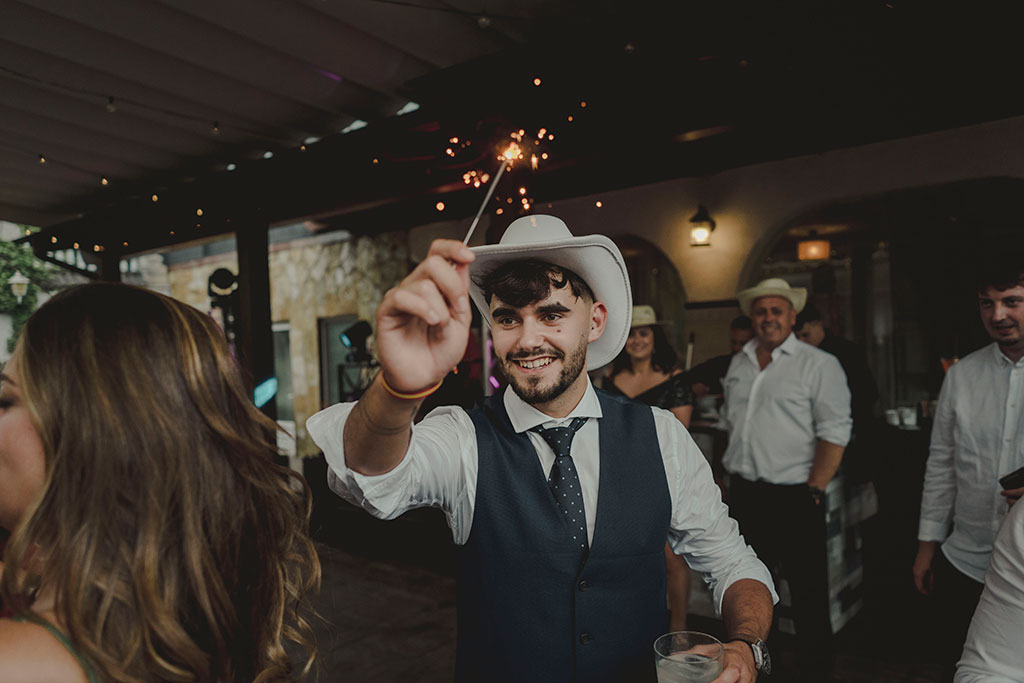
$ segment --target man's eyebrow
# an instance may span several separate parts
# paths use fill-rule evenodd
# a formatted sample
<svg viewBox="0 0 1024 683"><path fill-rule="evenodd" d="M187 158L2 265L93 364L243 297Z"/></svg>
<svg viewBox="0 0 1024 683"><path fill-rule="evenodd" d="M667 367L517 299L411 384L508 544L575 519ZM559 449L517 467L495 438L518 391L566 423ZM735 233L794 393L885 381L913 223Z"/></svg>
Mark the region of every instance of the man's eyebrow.
<svg viewBox="0 0 1024 683"><path fill-rule="evenodd" d="M564 313L571 312L569 308L560 303L552 303L539 306L536 308L536 312L541 315L545 315L551 313Z"/></svg>
<svg viewBox="0 0 1024 683"><path fill-rule="evenodd" d="M492 319L496 320L502 317L509 316L517 316L518 314L515 310L509 307L499 307L494 310L491 314Z"/></svg>

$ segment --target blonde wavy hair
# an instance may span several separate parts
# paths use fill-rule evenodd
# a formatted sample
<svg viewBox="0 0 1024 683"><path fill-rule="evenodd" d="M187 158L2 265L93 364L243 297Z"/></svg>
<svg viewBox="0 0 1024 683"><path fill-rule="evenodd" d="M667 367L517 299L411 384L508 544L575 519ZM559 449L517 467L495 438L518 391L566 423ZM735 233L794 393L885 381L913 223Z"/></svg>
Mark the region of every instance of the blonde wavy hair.
<svg viewBox="0 0 1024 683"><path fill-rule="evenodd" d="M310 624L312 595L319 587L321 566L307 530L312 499L304 479L276 463L271 440L278 426L255 409L222 333L207 315L165 296L122 284L89 284L63 291L40 308L25 325L15 356L23 396L45 448L45 486L13 532L5 551L6 570L0 582L0 600L17 615L29 615L36 585L54 594L56 618L78 650L106 681L296 681L285 645L290 640L304 652L299 677L309 672L317 653Z"/></svg>

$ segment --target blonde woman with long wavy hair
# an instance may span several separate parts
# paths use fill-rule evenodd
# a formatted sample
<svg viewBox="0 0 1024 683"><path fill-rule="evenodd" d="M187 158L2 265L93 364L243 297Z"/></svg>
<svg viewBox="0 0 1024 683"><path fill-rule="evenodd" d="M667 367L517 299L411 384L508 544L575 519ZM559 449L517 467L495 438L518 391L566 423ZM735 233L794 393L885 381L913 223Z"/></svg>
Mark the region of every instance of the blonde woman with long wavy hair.
<svg viewBox="0 0 1024 683"><path fill-rule="evenodd" d="M319 587L320 565L307 532L310 498L302 477L275 464L270 438L277 426L254 408L221 332L207 316L166 296L124 285L94 284L73 288L55 296L30 318L4 371L0 391L0 526L11 531L0 567L0 678L6 683L25 681L207 681L212 682L291 681L308 671L315 657L308 598ZM304 652L296 675L284 646L289 640Z"/></svg>

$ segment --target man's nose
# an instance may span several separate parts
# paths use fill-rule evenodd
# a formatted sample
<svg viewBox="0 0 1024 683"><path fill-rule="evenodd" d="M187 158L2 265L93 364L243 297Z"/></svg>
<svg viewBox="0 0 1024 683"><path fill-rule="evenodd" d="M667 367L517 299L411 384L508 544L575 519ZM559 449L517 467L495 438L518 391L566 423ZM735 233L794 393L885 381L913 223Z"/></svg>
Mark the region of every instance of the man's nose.
<svg viewBox="0 0 1024 683"><path fill-rule="evenodd" d="M539 322L526 318L521 325L521 332L518 341L519 348L525 350L530 350L542 346L544 337L544 332L543 327Z"/></svg>

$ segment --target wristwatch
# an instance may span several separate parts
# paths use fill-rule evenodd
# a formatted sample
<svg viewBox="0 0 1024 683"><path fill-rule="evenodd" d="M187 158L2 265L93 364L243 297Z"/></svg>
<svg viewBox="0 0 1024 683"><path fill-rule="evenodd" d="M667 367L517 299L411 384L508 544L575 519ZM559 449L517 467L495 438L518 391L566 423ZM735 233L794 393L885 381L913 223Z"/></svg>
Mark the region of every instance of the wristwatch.
<svg viewBox="0 0 1024 683"><path fill-rule="evenodd" d="M770 675L771 671L771 662L768 650L763 640L759 639L752 641L742 638L736 637L728 640L725 642L743 642L748 644L752 651L756 670L766 675Z"/></svg>

